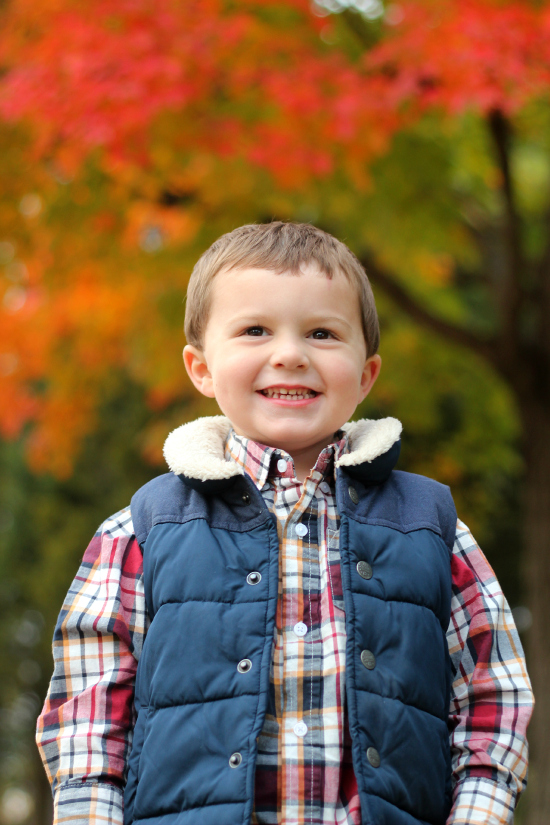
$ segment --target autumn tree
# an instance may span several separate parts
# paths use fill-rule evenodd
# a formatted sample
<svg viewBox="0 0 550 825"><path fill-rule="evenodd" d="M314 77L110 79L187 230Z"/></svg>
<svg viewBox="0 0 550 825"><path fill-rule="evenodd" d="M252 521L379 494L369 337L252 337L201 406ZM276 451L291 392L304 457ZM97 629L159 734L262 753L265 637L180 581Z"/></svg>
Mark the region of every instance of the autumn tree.
<svg viewBox="0 0 550 825"><path fill-rule="evenodd" d="M277 216L314 219L351 243L379 291L416 322L446 342L472 351L511 391L523 432L526 585L534 621L529 637L531 674L538 697L537 720L530 733L536 763L529 823L539 825L550 806L550 744L549 653L545 630L550 624L550 337L545 320L550 309L550 111L547 100L550 71L550 3L513 0L405 0L400 4L364 3L365 15L337 3L314 7L304 0L230 3L214 0L182 4L172 1L11 0L4 9L0 101L5 133L20 135L16 162L33 165L37 191L17 193L28 229L18 231L26 262L24 270L9 242L0 247L10 279L4 298L2 354L7 389L0 422L6 436L29 426L29 453L34 465L68 473L78 444L93 425L100 391L112 369L123 367L146 388L150 404L166 411L182 394L181 380L167 349L183 293L181 271L218 231L246 220ZM133 255L172 244L183 250L159 282L152 263L128 267ZM62 216L71 245L59 245L53 228ZM79 204L78 222L67 201L69 191ZM392 396L391 377L381 391ZM490 424L485 439L491 451Z"/></svg>

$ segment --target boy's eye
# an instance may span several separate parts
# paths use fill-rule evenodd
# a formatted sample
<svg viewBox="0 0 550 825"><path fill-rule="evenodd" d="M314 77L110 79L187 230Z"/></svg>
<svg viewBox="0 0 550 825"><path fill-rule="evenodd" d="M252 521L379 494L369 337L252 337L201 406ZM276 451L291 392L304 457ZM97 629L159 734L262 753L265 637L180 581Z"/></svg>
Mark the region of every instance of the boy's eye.
<svg viewBox="0 0 550 825"><path fill-rule="evenodd" d="M317 329L311 333L311 337L316 340L323 340L327 339L333 336L331 332L325 329Z"/></svg>
<svg viewBox="0 0 550 825"><path fill-rule="evenodd" d="M254 326L247 328L245 331L245 335L258 337L263 335L265 331L263 327L261 326Z"/></svg>

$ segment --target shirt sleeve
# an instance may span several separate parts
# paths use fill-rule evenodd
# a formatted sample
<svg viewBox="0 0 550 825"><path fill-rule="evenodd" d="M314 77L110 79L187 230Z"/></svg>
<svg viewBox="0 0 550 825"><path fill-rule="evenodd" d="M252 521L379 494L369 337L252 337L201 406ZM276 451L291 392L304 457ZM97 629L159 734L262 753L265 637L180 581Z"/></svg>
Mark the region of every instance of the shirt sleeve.
<svg viewBox="0 0 550 825"><path fill-rule="evenodd" d="M54 824L123 825L123 792L134 721L133 700L137 665L149 622L144 598L142 553L133 531L130 510L126 508L107 520L99 529L90 543L63 605L54 633L53 650L55 667L45 703L37 724L37 743L54 795Z"/></svg>
<svg viewBox="0 0 550 825"><path fill-rule="evenodd" d="M516 801L526 784L527 764L526 730L533 709L533 698L521 644L509 607L492 569L466 526L459 520L452 558L452 577L453 591L450 623L447 635L453 675L449 720L453 775L453 806L446 825L508 825L512 822Z"/></svg>

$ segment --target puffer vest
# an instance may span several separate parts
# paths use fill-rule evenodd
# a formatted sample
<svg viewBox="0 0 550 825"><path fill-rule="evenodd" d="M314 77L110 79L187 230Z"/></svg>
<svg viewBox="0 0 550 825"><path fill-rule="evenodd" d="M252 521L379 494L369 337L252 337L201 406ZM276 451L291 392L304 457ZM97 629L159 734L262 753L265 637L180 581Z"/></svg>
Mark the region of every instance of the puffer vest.
<svg viewBox="0 0 550 825"><path fill-rule="evenodd" d="M125 824L144 822L160 825L248 825L252 815L257 741L263 726L267 706L278 583L278 542L276 525L255 485L244 475L208 481L169 473L146 484L132 499L131 510L136 536L143 550L145 594L151 622L138 666L135 693L136 720L125 795ZM450 559L457 517L448 488L424 477L392 470L399 451L399 442L376 460L337 469L336 494L341 521L340 548L347 632L346 690L354 769L359 787L362 825L444 825L451 806L451 776L448 719L451 673L446 634L450 616L451 588ZM237 665L246 658L253 664L245 673Z"/></svg>

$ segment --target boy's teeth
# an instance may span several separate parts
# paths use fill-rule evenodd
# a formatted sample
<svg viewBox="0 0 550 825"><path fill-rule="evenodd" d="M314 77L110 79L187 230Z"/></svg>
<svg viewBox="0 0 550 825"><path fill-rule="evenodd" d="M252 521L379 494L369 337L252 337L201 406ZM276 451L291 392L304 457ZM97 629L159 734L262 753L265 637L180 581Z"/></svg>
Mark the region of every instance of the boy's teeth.
<svg viewBox="0 0 550 825"><path fill-rule="evenodd" d="M269 388L262 391L265 396L271 398L278 398L288 396L298 399L296 400L314 397L317 394L313 391L305 388L289 389L280 387L282 388Z"/></svg>

